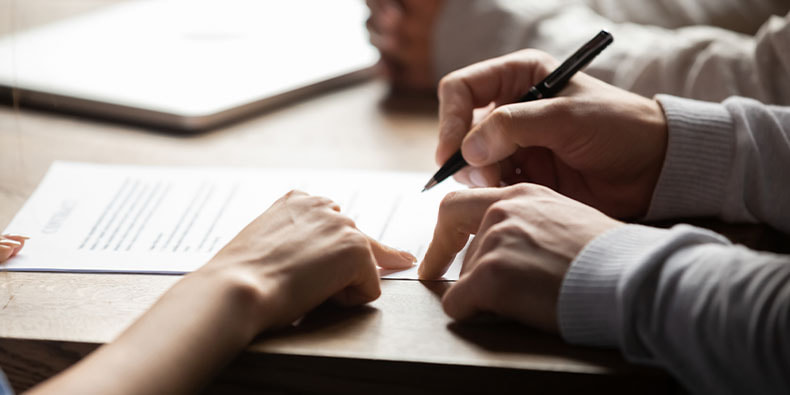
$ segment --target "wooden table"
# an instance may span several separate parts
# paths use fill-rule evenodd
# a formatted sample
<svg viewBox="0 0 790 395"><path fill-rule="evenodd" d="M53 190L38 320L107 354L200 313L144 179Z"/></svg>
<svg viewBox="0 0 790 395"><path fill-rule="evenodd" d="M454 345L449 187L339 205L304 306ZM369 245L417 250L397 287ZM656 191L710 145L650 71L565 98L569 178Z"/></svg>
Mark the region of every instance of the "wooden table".
<svg viewBox="0 0 790 395"><path fill-rule="evenodd" d="M381 298L362 308L348 310L325 306L306 317L298 328L262 335L207 388L207 392L320 392L395 393L560 391L665 392L675 385L663 372L630 366L615 352L566 346L560 339L508 322L457 325L441 309L440 298L449 283L385 280ZM289 167L317 163L330 167L425 171L434 170L433 156L437 125L435 102L422 98L392 97L383 81L370 81L284 107L221 129L190 136L168 134L137 127L101 122L73 116L0 106L0 228L4 228L24 203L55 159L112 163ZM112 340L179 278L175 276L0 272L0 365L19 392L68 367L101 344ZM23 8L56 4L48 1L14 2L0 0L0 14L12 7L24 26L51 20L51 16ZM91 8L102 1L70 1L72 8ZM63 6L50 12L68 15Z"/></svg>

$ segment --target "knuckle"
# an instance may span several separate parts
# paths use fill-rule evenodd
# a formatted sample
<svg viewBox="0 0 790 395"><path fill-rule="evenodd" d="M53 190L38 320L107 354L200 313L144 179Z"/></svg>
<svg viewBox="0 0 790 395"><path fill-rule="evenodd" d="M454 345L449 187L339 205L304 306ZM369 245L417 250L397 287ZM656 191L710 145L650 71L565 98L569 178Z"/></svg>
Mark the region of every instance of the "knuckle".
<svg viewBox="0 0 790 395"><path fill-rule="evenodd" d="M535 77L542 79L549 75L552 71L550 64L554 63L553 59L549 57L547 58L542 56L539 61L536 65L534 73Z"/></svg>
<svg viewBox="0 0 790 395"><path fill-rule="evenodd" d="M530 49L532 56L534 56L546 64L546 69L555 69L554 64L558 62L553 56L548 53L541 50L535 49Z"/></svg>
<svg viewBox="0 0 790 395"><path fill-rule="evenodd" d="M533 57L537 60L536 68L535 72L538 73L544 77L548 75L556 68L557 62L552 56L545 52L538 50L533 49L529 55Z"/></svg>
<svg viewBox="0 0 790 395"><path fill-rule="evenodd" d="M515 237L518 237L522 233L520 229L508 221L503 221L491 226L485 235L480 248L484 251L495 251L496 249Z"/></svg>
<svg viewBox="0 0 790 395"><path fill-rule="evenodd" d="M292 189L288 193L287 192L285 196L292 197L304 196L308 196L308 194L300 190L296 189Z"/></svg>
<svg viewBox="0 0 790 395"><path fill-rule="evenodd" d="M448 94L452 91L454 83L453 79L454 77L453 73L448 74L440 79L438 86L438 94L440 98L444 98L448 96Z"/></svg>
<svg viewBox="0 0 790 395"><path fill-rule="evenodd" d="M526 225L519 218L508 218L491 226L482 237L480 241L479 250L485 254L493 254L499 256L507 255L515 251L519 251L526 247L534 245L534 240L533 227Z"/></svg>
<svg viewBox="0 0 790 395"><path fill-rule="evenodd" d="M460 73L458 71L454 71L441 78L439 82L438 87L439 96L442 97L452 92L457 84L460 77Z"/></svg>
<svg viewBox="0 0 790 395"><path fill-rule="evenodd" d="M518 195L530 194L533 190L533 185L535 184L525 183L518 183L520 184L516 184L511 187L509 192L513 194Z"/></svg>
<svg viewBox="0 0 790 395"><path fill-rule="evenodd" d="M342 245L343 249L347 251L352 252L359 250L363 250L367 252L368 248L368 242L364 235L363 235L358 231L349 227L344 227L336 232L339 240L339 244Z"/></svg>
<svg viewBox="0 0 790 395"><path fill-rule="evenodd" d="M497 236L500 240L502 242L508 239L519 238L523 238L525 235L525 231L518 224L513 221L503 221L491 227L490 233L494 236Z"/></svg>
<svg viewBox="0 0 790 395"><path fill-rule="evenodd" d="M299 196L300 191L296 190L291 190L286 193L277 199L273 205L286 205L292 204L294 199Z"/></svg>
<svg viewBox="0 0 790 395"><path fill-rule="evenodd" d="M295 189L291 190L281 197L278 201L282 202L286 204L295 204L303 202L302 198L309 196L304 192Z"/></svg>
<svg viewBox="0 0 790 395"><path fill-rule="evenodd" d="M335 205L335 202L331 199L325 197L319 196L311 196L310 199L311 202L314 207L327 207Z"/></svg>
<svg viewBox="0 0 790 395"><path fill-rule="evenodd" d="M318 211L318 215L322 218L324 230L328 233L330 233L342 239L348 236L346 233L359 233L353 220L348 217L333 210L328 209Z"/></svg>
<svg viewBox="0 0 790 395"><path fill-rule="evenodd" d="M459 204L464 194L464 191L451 191L445 195L440 204L439 211L441 216L443 212L447 212Z"/></svg>
<svg viewBox="0 0 790 395"><path fill-rule="evenodd" d="M503 132L503 133L510 130L513 125L513 114L508 106L501 106L496 109L490 114L488 118L489 126L493 128Z"/></svg>
<svg viewBox="0 0 790 395"><path fill-rule="evenodd" d="M507 201L501 200L492 204L487 210L485 214L486 219L497 223L502 221L509 217L511 213L511 208Z"/></svg>
<svg viewBox="0 0 790 395"><path fill-rule="evenodd" d="M500 57L505 63L520 67L524 65L529 63L535 59L540 51L530 48L526 48L504 55Z"/></svg>
<svg viewBox="0 0 790 395"><path fill-rule="evenodd" d="M488 254L482 258L475 269L476 275L480 281L490 284L497 284L508 278L511 272L511 264L506 260L499 257L494 254ZM498 287L492 287L495 293Z"/></svg>
<svg viewBox="0 0 790 395"><path fill-rule="evenodd" d="M551 73L557 66L558 62L549 54L540 50L530 48L518 51L506 56L510 66L517 70L531 69L533 76L533 80L536 82L541 80Z"/></svg>
<svg viewBox="0 0 790 395"><path fill-rule="evenodd" d="M545 198L548 197L556 196L558 195L554 190L547 186L538 184L532 184L532 191L533 195Z"/></svg>
<svg viewBox="0 0 790 395"><path fill-rule="evenodd" d="M339 226L344 228L348 228L352 230L356 233L360 233L356 231L356 224L354 220L349 217L339 213L337 213L336 216L336 220Z"/></svg>
<svg viewBox="0 0 790 395"><path fill-rule="evenodd" d="M512 198L516 197L531 196L538 194L541 194L546 187L536 184L523 182L512 186L508 187L507 196Z"/></svg>
<svg viewBox="0 0 790 395"><path fill-rule="evenodd" d="M534 77L538 79L543 79L553 71L557 66L558 62L553 56L543 51L535 49L526 49L524 55L524 57L534 65Z"/></svg>
<svg viewBox="0 0 790 395"><path fill-rule="evenodd" d="M451 104L455 103L459 97L463 97L472 93L469 91L468 80L470 76L479 72L480 68L480 63L469 66L453 71L446 75L440 79L437 92L440 100L440 107L444 104L450 103Z"/></svg>

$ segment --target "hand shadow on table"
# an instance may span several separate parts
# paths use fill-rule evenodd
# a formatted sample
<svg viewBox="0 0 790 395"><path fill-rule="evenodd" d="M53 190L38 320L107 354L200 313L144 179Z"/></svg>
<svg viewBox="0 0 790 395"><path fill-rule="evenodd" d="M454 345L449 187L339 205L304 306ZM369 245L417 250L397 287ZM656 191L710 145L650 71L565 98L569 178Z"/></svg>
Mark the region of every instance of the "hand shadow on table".
<svg viewBox="0 0 790 395"><path fill-rule="evenodd" d="M455 321L447 324L447 329L458 337L487 351L516 355L528 355L532 357L539 355L550 357L567 357L590 362L595 364L617 366L621 369L625 361L618 353L606 350L602 350L569 346L557 335L546 333L526 326L518 322L488 313L483 313L470 320L461 322ZM423 286L440 299L454 283L445 281L419 281Z"/></svg>
<svg viewBox="0 0 790 395"><path fill-rule="evenodd" d="M492 314L480 314L472 319L461 322L455 321L447 325L448 330L465 341L488 352L504 355L518 356L522 355L543 363L549 363L553 360L560 361L570 359L580 362L586 362L599 367L615 369L619 372L634 371L647 371L658 374L650 369L631 365L615 350L600 349L569 345L562 340L559 335L547 333L527 326L515 321L496 316Z"/></svg>
<svg viewBox="0 0 790 395"><path fill-rule="evenodd" d="M255 340L260 341L273 338L295 338L309 335L320 331L325 338L331 338L335 335L339 336L357 327L365 327L380 319L381 310L369 305L365 305L352 307L342 306L332 301L328 301L322 304L292 324L285 327L267 331L259 335Z"/></svg>

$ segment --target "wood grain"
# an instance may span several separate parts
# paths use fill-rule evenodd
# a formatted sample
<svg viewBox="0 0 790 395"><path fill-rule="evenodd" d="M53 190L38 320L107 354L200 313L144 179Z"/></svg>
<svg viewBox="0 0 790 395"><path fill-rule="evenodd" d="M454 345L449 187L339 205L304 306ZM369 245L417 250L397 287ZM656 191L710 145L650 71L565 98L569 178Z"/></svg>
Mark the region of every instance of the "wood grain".
<svg viewBox="0 0 790 395"><path fill-rule="evenodd" d="M674 384L662 373L628 365L616 352L570 347L557 338L506 321L461 325L452 322L443 312L438 300L448 284L383 280L383 297L364 308L348 310L326 305L306 317L297 327L260 337L205 390L210 393L247 392L401 393L546 391L575 392L589 388L619 392L668 390ZM391 96L384 82L370 81L289 105L214 131L193 135L182 135L60 114L0 106L0 228L8 224L55 160L164 165L217 165L255 167L321 167L419 171L434 171L433 154L437 131L436 104L432 98ZM68 367L101 344L111 341L177 280L177 276L0 272L0 365L19 392ZM104 5L111 1L0 1L0 35Z"/></svg>
<svg viewBox="0 0 790 395"><path fill-rule="evenodd" d="M295 326L259 337L210 387L210 391L254 392L262 388L302 392L325 392L324 388L342 388L342 392L366 392L374 385L386 385L389 390L407 389L422 392L457 389L463 392L491 388L520 392L519 383L550 385L552 389L573 391L592 383L612 391L628 390L638 381L647 381L662 389L672 388L672 382L659 372L629 365L615 352L566 346L557 336L544 334L507 321L497 321L463 324L454 323L442 312L439 301L448 283L389 280L382 283L382 297L369 305L352 310L329 305L321 306ZM176 276L21 273L5 273L0 300L3 304L0 332L0 363L18 390L24 389L64 369L101 344L112 340L177 280Z"/></svg>

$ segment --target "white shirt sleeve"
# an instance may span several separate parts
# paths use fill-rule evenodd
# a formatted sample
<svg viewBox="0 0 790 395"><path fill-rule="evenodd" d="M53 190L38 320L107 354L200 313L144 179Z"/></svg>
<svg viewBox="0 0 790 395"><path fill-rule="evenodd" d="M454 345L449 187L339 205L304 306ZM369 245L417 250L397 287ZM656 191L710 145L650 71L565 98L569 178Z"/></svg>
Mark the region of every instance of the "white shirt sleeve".
<svg viewBox="0 0 790 395"><path fill-rule="evenodd" d="M786 0L584 0L587 5L598 14L617 23L632 23L661 26L667 28L676 28L697 25L713 26L746 34L754 35L762 24L772 15L785 15L789 10Z"/></svg>

